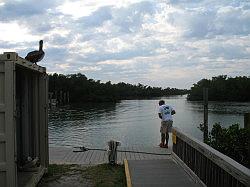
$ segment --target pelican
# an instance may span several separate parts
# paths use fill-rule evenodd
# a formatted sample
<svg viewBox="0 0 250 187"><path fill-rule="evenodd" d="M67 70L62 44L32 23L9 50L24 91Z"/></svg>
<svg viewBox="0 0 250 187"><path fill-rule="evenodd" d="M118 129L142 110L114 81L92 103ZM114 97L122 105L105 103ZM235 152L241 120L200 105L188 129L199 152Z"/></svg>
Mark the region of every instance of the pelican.
<svg viewBox="0 0 250 187"><path fill-rule="evenodd" d="M43 58L45 54L42 48L43 48L43 40L40 40L39 43L39 49L38 51L36 50L28 53L26 57L24 58L27 60L33 63L37 64L37 62L41 61Z"/></svg>

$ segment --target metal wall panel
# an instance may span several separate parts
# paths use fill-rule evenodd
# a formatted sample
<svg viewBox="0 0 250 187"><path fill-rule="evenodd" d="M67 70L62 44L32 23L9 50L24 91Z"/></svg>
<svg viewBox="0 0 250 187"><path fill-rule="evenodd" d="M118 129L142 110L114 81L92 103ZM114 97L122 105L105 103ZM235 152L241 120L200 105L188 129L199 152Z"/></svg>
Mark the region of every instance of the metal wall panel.
<svg viewBox="0 0 250 187"><path fill-rule="evenodd" d="M0 134L4 134L5 132L5 116L3 111L0 111Z"/></svg>
<svg viewBox="0 0 250 187"><path fill-rule="evenodd" d="M48 96L48 77L46 73L46 68L35 65L18 56L17 53L10 52L8 53L0 54L0 187L16 187L20 177L17 179L17 160L16 156L21 152L21 157L24 153L25 156L31 155L39 157L41 165L41 172L48 167L48 110L47 106ZM25 135L23 140L24 146L19 142L19 136L23 135L22 131L27 131L23 134L31 134L31 139L27 140ZM21 78L16 74L21 75L22 81L16 81L16 77ZM29 184L34 184L37 182L29 181ZM16 97L16 90L17 86L19 90ZM18 104L19 108L15 108ZM17 117L22 114L22 117Z"/></svg>
<svg viewBox="0 0 250 187"><path fill-rule="evenodd" d="M5 115L4 104L5 84L5 63L2 61L0 61L0 186L6 186L6 158L5 133Z"/></svg>
<svg viewBox="0 0 250 187"><path fill-rule="evenodd" d="M14 121L15 123L14 114L14 106L15 98L14 90L15 92L14 83L14 71L15 67L14 62L10 59L3 60L1 55L0 62L0 180L0 186L12 187L16 186L16 170L14 152L15 154L15 135L14 137L15 130Z"/></svg>
<svg viewBox="0 0 250 187"><path fill-rule="evenodd" d="M40 140L40 148L41 160L41 164L45 166L47 169L49 160L48 157L48 115L48 92L48 77L46 74L42 76L40 76L39 81L39 99L40 97L39 104L39 117L40 135L41 133Z"/></svg>
<svg viewBox="0 0 250 187"><path fill-rule="evenodd" d="M6 184L6 178L7 180L6 176L6 172L0 171L0 185L4 187L8 184Z"/></svg>

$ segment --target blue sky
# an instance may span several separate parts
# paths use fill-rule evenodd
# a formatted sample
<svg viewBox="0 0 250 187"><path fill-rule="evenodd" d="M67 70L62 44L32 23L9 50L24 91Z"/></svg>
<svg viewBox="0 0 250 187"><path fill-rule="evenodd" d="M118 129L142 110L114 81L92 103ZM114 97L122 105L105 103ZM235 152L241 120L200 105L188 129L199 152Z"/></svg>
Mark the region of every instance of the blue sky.
<svg viewBox="0 0 250 187"><path fill-rule="evenodd" d="M0 53L7 51L16 51L19 55L24 57L30 51L38 48L38 40L43 39L46 56L39 64L46 67L49 73L60 73L67 74L81 72L89 78L116 83L121 81L134 84L141 83L145 85L167 87L189 88L194 83L203 78L210 78L217 75L226 74L230 76L250 76L250 1L237 0L233 1L225 0L162 0L154 1L132 0L101 0L97 1L89 0L51 0L47 1L27 0L0 0Z"/></svg>

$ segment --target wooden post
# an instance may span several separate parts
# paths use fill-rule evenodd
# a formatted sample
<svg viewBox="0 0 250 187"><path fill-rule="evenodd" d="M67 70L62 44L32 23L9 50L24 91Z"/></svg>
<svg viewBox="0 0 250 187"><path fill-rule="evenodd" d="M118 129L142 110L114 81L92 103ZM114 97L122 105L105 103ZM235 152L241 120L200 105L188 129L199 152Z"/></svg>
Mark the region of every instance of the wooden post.
<svg viewBox="0 0 250 187"><path fill-rule="evenodd" d="M244 128L249 129L250 129L250 113L245 113L244 116Z"/></svg>
<svg viewBox="0 0 250 187"><path fill-rule="evenodd" d="M245 113L244 116L244 128L249 130L250 132L250 113ZM248 140L248 158L250 158L250 137Z"/></svg>
<svg viewBox="0 0 250 187"><path fill-rule="evenodd" d="M69 99L69 91L67 91L67 102L68 104L70 100Z"/></svg>
<svg viewBox="0 0 250 187"><path fill-rule="evenodd" d="M114 165L117 163L117 146L121 145L120 144L120 142L117 142L112 140L108 142L109 149L108 152L108 156L109 164Z"/></svg>
<svg viewBox="0 0 250 187"><path fill-rule="evenodd" d="M203 88L203 94L204 110L204 128L203 141L206 142L207 142L208 138L208 88Z"/></svg>

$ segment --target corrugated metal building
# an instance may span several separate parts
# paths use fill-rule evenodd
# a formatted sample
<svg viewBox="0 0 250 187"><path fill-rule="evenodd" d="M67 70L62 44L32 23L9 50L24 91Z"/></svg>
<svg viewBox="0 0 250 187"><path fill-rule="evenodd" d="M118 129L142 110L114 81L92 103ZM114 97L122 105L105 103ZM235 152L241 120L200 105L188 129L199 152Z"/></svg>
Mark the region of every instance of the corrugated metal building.
<svg viewBox="0 0 250 187"><path fill-rule="evenodd" d="M42 176L47 171L48 165L48 115L47 103L48 97L48 78L45 68L32 63L18 56L18 54L13 52L7 52L0 55L0 187L31 186L35 186Z"/></svg>

